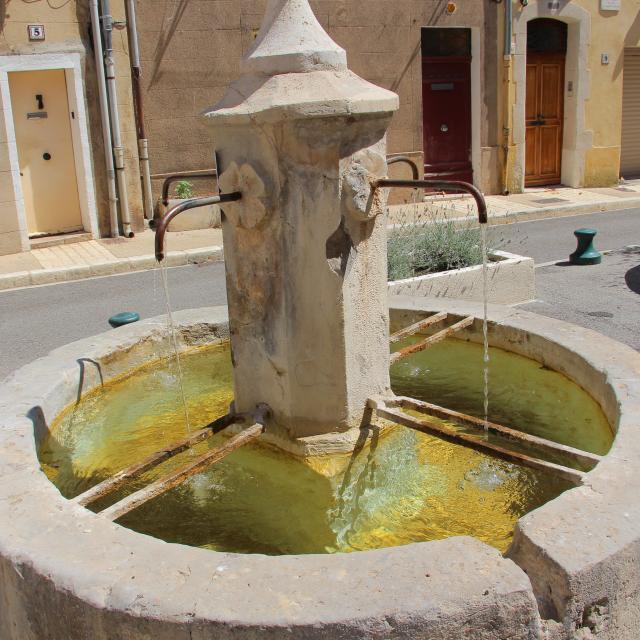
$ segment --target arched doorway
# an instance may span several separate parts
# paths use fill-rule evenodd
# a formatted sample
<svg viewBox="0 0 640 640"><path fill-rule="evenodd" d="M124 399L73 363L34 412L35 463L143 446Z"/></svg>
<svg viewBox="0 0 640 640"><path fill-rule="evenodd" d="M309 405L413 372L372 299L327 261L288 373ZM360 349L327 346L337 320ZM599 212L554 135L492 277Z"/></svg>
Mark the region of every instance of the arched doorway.
<svg viewBox="0 0 640 640"><path fill-rule="evenodd" d="M567 49L567 23L548 18L538 18L527 22L526 102L525 111L526 135L525 170L525 186L535 186L559 184L561 180L563 139L565 62Z"/></svg>

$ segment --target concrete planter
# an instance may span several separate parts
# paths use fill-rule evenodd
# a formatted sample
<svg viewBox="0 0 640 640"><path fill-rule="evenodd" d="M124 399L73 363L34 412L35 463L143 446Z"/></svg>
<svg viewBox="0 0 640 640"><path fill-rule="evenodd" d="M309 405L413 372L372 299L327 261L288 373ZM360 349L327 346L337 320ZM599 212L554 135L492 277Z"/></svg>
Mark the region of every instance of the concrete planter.
<svg viewBox="0 0 640 640"><path fill-rule="evenodd" d="M219 205L209 205L196 208L183 212L172 221L168 228L168 232L176 232L187 231L210 228L220 228L221 224L221 217ZM158 208L161 215L181 202L181 199L170 199L166 207L160 203Z"/></svg>
<svg viewBox="0 0 640 640"><path fill-rule="evenodd" d="M389 293L396 295L404 295L424 297L452 298L470 301L483 301L483 282L482 265L481 265L389 282ZM496 304L515 304L529 301L535 298L535 267L533 259L501 251L494 251L489 254L488 277L488 302Z"/></svg>

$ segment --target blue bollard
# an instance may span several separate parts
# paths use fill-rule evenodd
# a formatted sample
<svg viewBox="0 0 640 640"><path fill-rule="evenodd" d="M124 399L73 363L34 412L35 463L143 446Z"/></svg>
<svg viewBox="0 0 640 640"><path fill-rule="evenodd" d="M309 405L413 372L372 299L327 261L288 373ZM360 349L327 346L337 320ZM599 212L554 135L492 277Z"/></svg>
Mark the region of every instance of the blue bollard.
<svg viewBox="0 0 640 640"><path fill-rule="evenodd" d="M139 321L140 317L138 313L132 312L121 312L111 317L108 321L110 325L114 328L116 328Z"/></svg>
<svg viewBox="0 0 640 640"><path fill-rule="evenodd" d="M586 228L581 228L573 231L578 241L578 245L576 251L570 255L569 262L574 265L591 265L600 264L602 260L602 255L593 245L594 238L597 233L596 229Z"/></svg>

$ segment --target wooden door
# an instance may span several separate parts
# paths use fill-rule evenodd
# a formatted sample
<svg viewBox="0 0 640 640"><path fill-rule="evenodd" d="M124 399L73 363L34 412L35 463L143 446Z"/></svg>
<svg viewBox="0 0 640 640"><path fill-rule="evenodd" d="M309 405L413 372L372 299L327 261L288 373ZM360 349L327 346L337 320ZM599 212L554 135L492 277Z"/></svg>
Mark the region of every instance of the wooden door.
<svg viewBox="0 0 640 640"><path fill-rule="evenodd" d="M65 75L64 70L45 70L39 71L13 72L9 74L9 84L28 230L30 235L62 233L82 229L81 211L78 190Z"/></svg>
<svg viewBox="0 0 640 640"><path fill-rule="evenodd" d="M461 180L473 183L473 174L471 160L471 57L423 57L423 140L425 177L440 178L451 180Z"/></svg>
<svg viewBox="0 0 640 640"><path fill-rule="evenodd" d="M561 164L563 136L565 55L556 53L537 53L529 52L527 56L526 89L526 163L525 186L548 185L559 184L561 177Z"/></svg>

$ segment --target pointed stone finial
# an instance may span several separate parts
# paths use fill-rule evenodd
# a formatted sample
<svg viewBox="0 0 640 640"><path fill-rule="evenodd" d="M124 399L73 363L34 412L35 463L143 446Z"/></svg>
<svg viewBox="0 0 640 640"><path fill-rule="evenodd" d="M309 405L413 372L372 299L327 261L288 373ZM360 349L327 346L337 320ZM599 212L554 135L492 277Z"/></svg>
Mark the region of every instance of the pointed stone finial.
<svg viewBox="0 0 640 640"><path fill-rule="evenodd" d="M248 73L255 73L271 76L288 73L301 73L324 70L345 70L347 66L346 52L334 42L324 30L316 18L307 0L269 0L262 26L254 45L243 62L243 72Z"/></svg>

